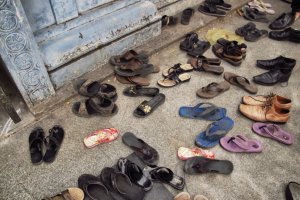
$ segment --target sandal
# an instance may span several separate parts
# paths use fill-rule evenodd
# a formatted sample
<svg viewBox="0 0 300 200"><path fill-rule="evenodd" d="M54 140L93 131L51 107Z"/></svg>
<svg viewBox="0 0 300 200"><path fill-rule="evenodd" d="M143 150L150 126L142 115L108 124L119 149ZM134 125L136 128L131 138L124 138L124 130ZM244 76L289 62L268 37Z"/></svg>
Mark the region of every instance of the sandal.
<svg viewBox="0 0 300 200"><path fill-rule="evenodd" d="M192 16L194 13L195 12L194 9L190 8L186 8L188 9L183 10L181 18L181 24L186 25L188 25Z"/></svg>
<svg viewBox="0 0 300 200"><path fill-rule="evenodd" d="M224 81L219 83L213 82L209 84L205 87L203 87L197 91L196 95L202 98L209 99L213 98L230 89L230 84L228 82Z"/></svg>
<svg viewBox="0 0 300 200"><path fill-rule="evenodd" d="M261 136L270 138L280 142L284 144L291 145L293 142L294 138L292 134L287 132L282 129L277 125L273 124L270 124L258 122L253 124L252 129L254 132Z"/></svg>
<svg viewBox="0 0 300 200"><path fill-rule="evenodd" d="M118 112L118 108L116 104L114 104L111 100L103 98L94 97L89 99L84 99L80 101L73 104L72 111L74 114L80 117L84 117L101 116L110 116L114 115Z"/></svg>
<svg viewBox="0 0 300 200"><path fill-rule="evenodd" d="M45 134L42 128L38 127L37 127L30 133L29 140L29 149L30 153L31 161L33 164L39 164L42 162L43 158L43 144L45 136Z"/></svg>
<svg viewBox="0 0 300 200"><path fill-rule="evenodd" d="M223 137L233 128L234 122L233 120L228 117L224 117L224 118L209 125L208 126L205 131L202 132L196 137L195 142L199 147L207 148L211 148L217 145L222 137Z"/></svg>
<svg viewBox="0 0 300 200"><path fill-rule="evenodd" d="M160 93L154 97L150 100L148 101L144 101L136 108L134 112L134 116L138 117L140 118L145 117L149 115L159 106L164 103L165 99L165 95L161 93Z"/></svg>
<svg viewBox="0 0 300 200"><path fill-rule="evenodd" d="M186 160L193 157L200 156L208 158L213 159L215 158L215 154L213 152L206 150L205 150L195 147L191 149L190 148L180 147L178 150L177 154L180 159L185 161Z"/></svg>
<svg viewBox="0 0 300 200"><path fill-rule="evenodd" d="M154 69L154 66L151 64L146 64L142 62L137 59L133 59L130 61L125 65L120 66L116 66L114 70L116 74L117 74L120 76L130 77L137 76L144 76L153 73Z"/></svg>
<svg viewBox="0 0 300 200"><path fill-rule="evenodd" d="M226 110L227 109L218 107L211 103L200 103L193 107L180 107L179 111L179 115L182 117L194 119L198 119L212 121L216 121L221 119L225 117L226 115ZM202 106L204 105L209 105L206 107Z"/></svg>
<svg viewBox="0 0 300 200"><path fill-rule="evenodd" d="M209 3L205 3L201 5L200 5L198 9L198 11L204 14L213 16L222 17L226 16L226 12L221 10L218 10L218 9L215 4Z"/></svg>
<svg viewBox="0 0 300 200"><path fill-rule="evenodd" d="M150 176L152 181L160 182L165 183L169 185L178 190L183 190L185 185L185 180L184 178L177 175L171 170L169 168L163 167L157 167L148 172Z"/></svg>
<svg viewBox="0 0 300 200"><path fill-rule="evenodd" d="M244 14L244 18L248 20L253 21L265 23L269 23L269 21L266 16L266 14L259 11L255 9L249 8L248 6L244 6L242 9Z"/></svg>
<svg viewBox="0 0 300 200"><path fill-rule="evenodd" d="M184 169L184 171L188 174L194 175L199 174L207 173L211 172L223 174L230 174L233 170L233 163L227 160L222 160L210 159L202 157L194 157L189 159L185 162Z"/></svg>
<svg viewBox="0 0 300 200"><path fill-rule="evenodd" d="M243 89L252 94L256 94L258 90L257 87L246 78L241 76L239 76L233 73L227 72L225 72L224 75L224 79L230 83L230 84L238 86Z"/></svg>
<svg viewBox="0 0 300 200"><path fill-rule="evenodd" d="M107 188L101 181L101 179L95 176L88 174L82 174L78 179L78 187L79 187L83 190L85 195L85 199L100 200L113 200L108 189Z"/></svg>
<svg viewBox="0 0 300 200"><path fill-rule="evenodd" d="M187 82L190 81L191 77L188 73L182 73L180 74L176 71L171 72L168 76L161 80L158 80L157 83L159 86L164 87L173 87L181 83Z"/></svg>
<svg viewBox="0 0 300 200"><path fill-rule="evenodd" d="M98 130L88 136L84 138L84 143L87 148L91 148L97 146L98 144L107 143L111 142L117 139L119 135L119 131L116 129L112 128L108 128L106 129Z"/></svg>
<svg viewBox="0 0 300 200"><path fill-rule="evenodd" d="M140 158L145 164L150 165L155 165L157 164L159 159L159 155L157 151L155 149L139 138L136 137L133 133L127 132L122 137L122 142L126 145L133 149L136 156Z"/></svg>
<svg viewBox="0 0 300 200"><path fill-rule="evenodd" d="M164 15L162 18L162 28L163 26L167 26L170 25L168 26L176 25L178 20L176 17Z"/></svg>
<svg viewBox="0 0 300 200"><path fill-rule="evenodd" d="M193 48L189 50L187 54L194 57L202 56L210 47L211 46L209 42L205 41L198 41L194 46L193 44Z"/></svg>
<svg viewBox="0 0 300 200"><path fill-rule="evenodd" d="M193 48L194 44L198 42L199 40L198 38L198 34L193 32L188 34L187 34L185 38L185 40L180 43L180 49L186 51L188 51Z"/></svg>
<svg viewBox="0 0 300 200"><path fill-rule="evenodd" d="M60 148L61 145L64 138L65 133L62 127L58 126L55 126L51 129L49 131L49 137L48 135L45 139L46 150L47 149L43 158L43 161L47 163L50 163L54 161L56 157L57 153Z"/></svg>
<svg viewBox="0 0 300 200"><path fill-rule="evenodd" d="M63 191L56 195L52 197L46 197L41 200L83 200L84 198L84 193L81 189L77 188L68 188L67 190Z"/></svg>
<svg viewBox="0 0 300 200"><path fill-rule="evenodd" d="M153 184L151 180L146 177L143 173L142 169L139 166L125 158L120 158L117 164L118 168L122 173L127 175L131 181L133 183L141 187L144 191L148 191L152 189Z"/></svg>
<svg viewBox="0 0 300 200"><path fill-rule="evenodd" d="M137 59L144 63L148 63L148 56L144 53L137 53L137 52L133 50L129 50L124 54L120 56L112 56L110 59L110 63L115 66L126 65L129 61L133 59Z"/></svg>
<svg viewBox="0 0 300 200"><path fill-rule="evenodd" d="M202 61L207 63L211 65L220 65L221 64L221 60L218 58L208 58L204 56L200 56L197 58L202 60Z"/></svg>
<svg viewBox="0 0 300 200"><path fill-rule="evenodd" d="M140 96L144 96L153 97L157 95L158 93L159 95L159 90L158 88L150 87L143 87L138 85L136 86L131 86L124 89L123 94L126 96L135 97Z"/></svg>
<svg viewBox="0 0 300 200"><path fill-rule="evenodd" d="M248 34L249 34L250 31L255 29L256 27L256 25L252 22L250 22L241 27L237 29L236 29L235 33L240 36L243 37L244 37Z"/></svg>
<svg viewBox="0 0 300 200"><path fill-rule="evenodd" d="M238 153L258 153L262 152L263 148L262 144L260 141L253 139L246 138L246 137L241 135L237 135L237 136L230 137L224 136L226 137L221 138L220 143L223 148L228 151Z"/></svg>
<svg viewBox="0 0 300 200"><path fill-rule="evenodd" d="M242 59L234 59L228 58L228 54L227 56L223 55L225 54L225 47L220 44L217 43L213 45L212 50L215 55L220 58L226 61L234 66L240 66L242 62Z"/></svg>
<svg viewBox="0 0 300 200"><path fill-rule="evenodd" d="M193 58L188 61L188 63L190 63L192 65L195 70L200 71L210 72L218 75L222 74L224 72L224 68L220 66L212 65L211 65L206 61L200 58Z"/></svg>
<svg viewBox="0 0 300 200"><path fill-rule="evenodd" d="M121 83L126 84L134 84L142 86L149 86L150 84L149 80L147 78L138 76L130 77L126 77L120 76L116 74L116 76L115 74L117 80Z"/></svg>
<svg viewBox="0 0 300 200"><path fill-rule="evenodd" d="M101 180L109 191L113 199L117 199L136 200L144 200L145 195L145 191L143 189L136 185L132 183L127 175L120 172L117 172L115 169L106 167L101 171L100 178Z"/></svg>
<svg viewBox="0 0 300 200"><path fill-rule="evenodd" d="M268 32L267 30L263 30L255 29L251 31L244 37L246 41L251 42L255 42L264 37L267 37L268 36Z"/></svg>
<svg viewBox="0 0 300 200"><path fill-rule="evenodd" d="M176 63L173 67L169 67L163 71L162 75L165 77L169 76L169 75L175 71L177 72L175 73L181 74L181 73L193 71L193 67L189 64L183 64L183 65L179 63L177 65Z"/></svg>

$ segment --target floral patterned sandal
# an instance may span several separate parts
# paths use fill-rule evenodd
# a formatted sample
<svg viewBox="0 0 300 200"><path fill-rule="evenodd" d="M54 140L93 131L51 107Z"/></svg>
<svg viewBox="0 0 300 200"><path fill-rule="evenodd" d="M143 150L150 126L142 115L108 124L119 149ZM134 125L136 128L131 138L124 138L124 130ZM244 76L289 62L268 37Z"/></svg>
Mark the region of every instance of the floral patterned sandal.
<svg viewBox="0 0 300 200"><path fill-rule="evenodd" d="M117 139L119 135L119 131L117 129L113 128L108 128L106 129L98 130L88 136L84 138L84 143L87 148L91 148L97 146L98 144L107 143L111 142Z"/></svg>
<svg viewBox="0 0 300 200"><path fill-rule="evenodd" d="M201 149L196 147L192 148L192 149L184 147L180 147L178 150L177 154L180 159L182 160L186 160L193 157L200 156L207 158L213 159L215 158L215 154L213 152L206 150Z"/></svg>

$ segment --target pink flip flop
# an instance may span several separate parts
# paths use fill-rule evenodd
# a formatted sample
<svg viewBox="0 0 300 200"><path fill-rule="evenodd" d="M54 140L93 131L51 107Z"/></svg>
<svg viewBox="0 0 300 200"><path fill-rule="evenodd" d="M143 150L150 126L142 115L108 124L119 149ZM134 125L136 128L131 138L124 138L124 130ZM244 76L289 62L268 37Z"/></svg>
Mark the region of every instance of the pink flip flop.
<svg viewBox="0 0 300 200"><path fill-rule="evenodd" d="M195 147L191 149L190 148L180 147L178 150L177 154L180 159L182 160L186 160L193 157L200 156L207 158L213 159L215 158L215 154L212 152L207 150L203 150L199 148Z"/></svg>
<svg viewBox="0 0 300 200"><path fill-rule="evenodd" d="M237 135L233 137L224 136L220 141L221 146L226 150L231 152L240 153L257 153L262 152L263 148L263 146L261 142L257 140L253 139L246 138L246 137L241 135Z"/></svg>
<svg viewBox="0 0 300 200"><path fill-rule="evenodd" d="M264 123L258 122L253 124L252 128L254 132L261 136L271 138L285 144L289 145L293 143L293 135L285 131L278 126L279 125Z"/></svg>
<svg viewBox="0 0 300 200"><path fill-rule="evenodd" d="M113 128L105 128L107 129L97 130L95 132L84 138L84 143L87 148L91 148L97 146L98 144L107 143L113 141L117 139L119 135L119 131L117 129Z"/></svg>

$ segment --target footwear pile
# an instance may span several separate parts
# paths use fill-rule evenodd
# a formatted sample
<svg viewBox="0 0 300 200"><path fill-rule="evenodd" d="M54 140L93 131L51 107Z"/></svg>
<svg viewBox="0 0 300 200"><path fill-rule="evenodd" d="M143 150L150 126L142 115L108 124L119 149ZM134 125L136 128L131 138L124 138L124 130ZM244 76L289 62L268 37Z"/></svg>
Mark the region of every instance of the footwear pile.
<svg viewBox="0 0 300 200"><path fill-rule="evenodd" d="M258 84L265 85L270 86L268 85L273 85L279 83L288 83L289 79L296 64L296 60L294 59L281 56L278 57L273 59L267 60L257 60L257 66L261 68L269 71L267 72L253 77L254 82Z"/></svg>
<svg viewBox="0 0 300 200"><path fill-rule="evenodd" d="M180 49L187 52L188 55L194 57L198 57L203 55L210 47L211 46L209 42L207 41L203 41L199 40L198 35L198 34L193 32L191 33L190 33L185 36L185 40L180 43Z"/></svg>
<svg viewBox="0 0 300 200"><path fill-rule="evenodd" d="M247 20L257 22L265 23L269 23L269 21L265 12L262 12L256 9L257 8L252 8L247 5L246 5L239 9L237 10L238 14L243 17Z"/></svg>
<svg viewBox="0 0 300 200"><path fill-rule="evenodd" d="M72 111L74 114L80 117L104 116L110 116L115 115L118 111L118 107L115 103L117 99L117 93L116 88L112 85L99 82L101 81L97 81L82 79L77 81L74 85L74 89L82 96L87 97L73 104Z"/></svg>
<svg viewBox="0 0 300 200"><path fill-rule="evenodd" d="M247 48L246 44L242 43L243 44L238 44L238 42L234 41L229 41L225 39L221 38L222 39L218 39L216 44L213 45L212 50L215 55L220 58L226 61L234 66L240 66L243 60L246 56L246 52Z"/></svg>
<svg viewBox="0 0 300 200"><path fill-rule="evenodd" d="M232 6L224 1L225 0L206 0L199 6L198 11L204 14L212 16L222 17L226 16L226 11L228 11L230 10Z"/></svg>
<svg viewBox="0 0 300 200"><path fill-rule="evenodd" d="M245 25L237 29L236 29L235 33L240 36L244 37L245 40L249 42L255 42L264 37L268 36L268 31L266 30L261 30L257 29L255 24L251 22L250 22Z"/></svg>
<svg viewBox="0 0 300 200"><path fill-rule="evenodd" d="M144 53L139 53L134 50L130 50L128 51L122 55L116 56L111 57L110 62L111 64L115 66L114 70L118 81L124 84L133 84L146 86L150 85L149 80L144 77L152 73L158 73L160 69L156 67L151 64L148 63L149 59L149 57Z"/></svg>
<svg viewBox="0 0 300 200"><path fill-rule="evenodd" d="M244 96L242 100L243 102L244 103L240 104L239 109L242 114L248 118L258 122L266 122L285 123L289 120L290 114L290 109L292 105L292 101L289 99L285 97L273 94L265 96Z"/></svg>

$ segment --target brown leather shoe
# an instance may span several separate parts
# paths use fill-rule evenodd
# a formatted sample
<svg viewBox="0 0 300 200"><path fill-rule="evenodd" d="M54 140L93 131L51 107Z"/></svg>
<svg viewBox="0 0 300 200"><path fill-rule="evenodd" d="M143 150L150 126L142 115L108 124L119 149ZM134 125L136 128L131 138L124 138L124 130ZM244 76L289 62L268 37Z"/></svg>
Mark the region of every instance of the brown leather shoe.
<svg viewBox="0 0 300 200"><path fill-rule="evenodd" d="M276 95L270 94L272 95L268 95L250 96L244 96L243 99L242 98L244 104L251 105L262 106L268 101L270 101L273 102L271 103L276 105L276 107L286 109L290 109L292 105L292 103L291 99L286 98L282 96Z"/></svg>
<svg viewBox="0 0 300 200"><path fill-rule="evenodd" d="M287 109L282 108L278 108L274 103L271 107L270 105L258 106L250 105L240 104L239 109L241 113L250 119L260 122L268 122L266 121L273 122L284 123L288 121L289 117L289 112L291 112Z"/></svg>
<svg viewBox="0 0 300 200"><path fill-rule="evenodd" d="M185 192L182 192L178 194L178 195L174 197L174 200L190 200L191 199L189 193Z"/></svg>

